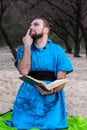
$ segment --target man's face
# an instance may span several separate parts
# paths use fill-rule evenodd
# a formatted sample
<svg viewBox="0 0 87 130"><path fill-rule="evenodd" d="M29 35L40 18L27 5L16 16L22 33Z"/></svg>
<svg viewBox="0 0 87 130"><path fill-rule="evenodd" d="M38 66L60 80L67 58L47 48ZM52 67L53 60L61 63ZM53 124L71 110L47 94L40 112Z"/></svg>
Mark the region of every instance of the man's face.
<svg viewBox="0 0 87 130"><path fill-rule="evenodd" d="M44 25L42 20L40 19L36 19L31 23L30 28L30 34L29 32L30 36L34 39L32 40L36 40L42 37L43 37L44 31Z"/></svg>

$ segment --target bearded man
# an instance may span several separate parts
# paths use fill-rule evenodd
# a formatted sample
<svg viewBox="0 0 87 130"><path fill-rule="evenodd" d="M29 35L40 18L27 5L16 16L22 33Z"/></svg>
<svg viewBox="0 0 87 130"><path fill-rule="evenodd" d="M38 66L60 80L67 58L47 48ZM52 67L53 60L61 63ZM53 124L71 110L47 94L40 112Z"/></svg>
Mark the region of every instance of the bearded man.
<svg viewBox="0 0 87 130"><path fill-rule="evenodd" d="M23 45L18 48L16 62L15 60L15 64L19 72L23 75L30 75L37 79L41 80L47 83L48 84L52 82L53 80L66 78L66 75L71 72L72 72L72 65L68 57L65 53L62 47L61 47L57 44L55 44L49 39L48 38L50 30L50 26L47 20L43 18L37 18L32 21L28 30L23 40L24 45ZM66 108L64 92L64 88L65 84L61 85L58 87L49 91L46 91L40 88L40 86L33 86L26 82L23 82L21 85L15 100L13 108L12 118L13 126L17 128L19 130L26 130L32 128L37 128L43 130L58 130L63 128L67 128L68 126L66 118Z"/></svg>

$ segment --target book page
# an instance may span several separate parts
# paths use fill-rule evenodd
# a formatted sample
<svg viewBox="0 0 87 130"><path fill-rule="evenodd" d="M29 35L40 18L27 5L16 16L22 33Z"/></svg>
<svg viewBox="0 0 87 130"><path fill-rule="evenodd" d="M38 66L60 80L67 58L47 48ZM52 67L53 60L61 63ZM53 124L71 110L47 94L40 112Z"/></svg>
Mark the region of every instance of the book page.
<svg viewBox="0 0 87 130"><path fill-rule="evenodd" d="M69 81L68 79L63 79L59 80L56 80L49 84L48 84L46 88L49 90L50 90L59 86Z"/></svg>
<svg viewBox="0 0 87 130"><path fill-rule="evenodd" d="M57 83L59 83L65 80L63 79L59 79L61 80L56 80L47 85L48 86L53 85Z"/></svg>

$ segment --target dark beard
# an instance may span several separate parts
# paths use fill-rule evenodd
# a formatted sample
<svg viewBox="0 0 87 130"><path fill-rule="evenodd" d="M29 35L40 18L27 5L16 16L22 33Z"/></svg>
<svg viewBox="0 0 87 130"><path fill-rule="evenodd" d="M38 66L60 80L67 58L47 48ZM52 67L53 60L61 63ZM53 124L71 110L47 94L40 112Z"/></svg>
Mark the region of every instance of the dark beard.
<svg viewBox="0 0 87 130"><path fill-rule="evenodd" d="M35 41L43 37L43 33L37 34L36 33L33 35L30 36L34 39L32 40Z"/></svg>

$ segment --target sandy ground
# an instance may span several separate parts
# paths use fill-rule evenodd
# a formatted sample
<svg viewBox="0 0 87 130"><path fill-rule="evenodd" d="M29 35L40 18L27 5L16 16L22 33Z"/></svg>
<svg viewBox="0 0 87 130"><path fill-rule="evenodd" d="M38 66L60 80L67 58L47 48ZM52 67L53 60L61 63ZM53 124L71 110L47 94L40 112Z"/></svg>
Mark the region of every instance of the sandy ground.
<svg viewBox="0 0 87 130"><path fill-rule="evenodd" d="M74 58L72 54L68 54L68 55L72 62L74 70L71 74L68 75L69 80L70 80L66 85L65 90L66 102L67 108L67 112L69 116L78 116L87 117L87 62L86 57L84 53L79 54L83 57L79 58ZM20 85L22 81L21 81L18 79L20 75L16 69L14 65L14 61L13 57L8 48L3 48L1 49L0 50L0 113L3 112L8 111L6 110L12 109L15 98L16 95Z"/></svg>

